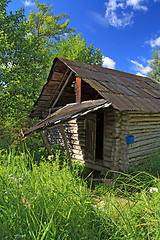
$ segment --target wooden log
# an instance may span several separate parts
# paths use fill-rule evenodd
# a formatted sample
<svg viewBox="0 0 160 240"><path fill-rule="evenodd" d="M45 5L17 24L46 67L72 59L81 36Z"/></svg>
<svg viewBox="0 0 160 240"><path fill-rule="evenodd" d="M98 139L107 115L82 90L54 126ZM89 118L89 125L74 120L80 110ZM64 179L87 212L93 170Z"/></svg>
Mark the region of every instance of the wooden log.
<svg viewBox="0 0 160 240"><path fill-rule="evenodd" d="M87 162L87 160L85 160L85 166L92 169L99 171L107 171L108 169L108 167L101 166Z"/></svg>
<svg viewBox="0 0 160 240"><path fill-rule="evenodd" d="M129 119L130 124L131 123L134 122L143 122L141 123L146 122L151 122L149 123L155 122L159 122L160 121L160 117L159 116L149 117L145 117L141 118L143 117L139 118L137 115L137 118L133 118Z"/></svg>
<svg viewBox="0 0 160 240"><path fill-rule="evenodd" d="M158 124L156 125L152 125L148 126L150 125L144 127L144 125L134 125L130 126L130 131L140 131L138 132L143 131L144 131L145 128L146 131L153 130L157 129L158 132L160 129L160 125Z"/></svg>
<svg viewBox="0 0 160 240"><path fill-rule="evenodd" d="M62 136L64 143L67 154L68 162L68 164L69 165L71 172L73 168L72 165L71 158L67 143L67 137L66 139L64 128L62 123L60 126L60 127L62 135Z"/></svg>
<svg viewBox="0 0 160 240"><path fill-rule="evenodd" d="M110 169L113 169L113 162L104 162L104 167L106 167Z"/></svg>
<svg viewBox="0 0 160 240"><path fill-rule="evenodd" d="M132 143L132 147L129 145L130 148L135 148L141 146L147 145L151 143L160 142L160 136L156 135L154 138L154 136L150 137L150 138L146 136L146 139L145 136L142 138L137 139L137 137L135 137L135 141L133 145Z"/></svg>
<svg viewBox="0 0 160 240"><path fill-rule="evenodd" d="M131 127L130 132L135 133L132 135L137 135L138 136L139 134L139 137L141 133L141 137L142 136L146 134L150 134L148 133L153 134L151 133L155 134L155 132L159 133L160 135L160 126L152 128L150 128L146 127L148 128L133 129Z"/></svg>
<svg viewBox="0 0 160 240"><path fill-rule="evenodd" d="M134 158L140 156L148 156L148 154L152 152L160 150L159 149L159 145L153 145L148 148L144 149L145 148L138 150L140 151L130 152L129 154L129 158Z"/></svg>
<svg viewBox="0 0 160 240"><path fill-rule="evenodd" d="M149 121L151 122L136 122L130 123L130 126L136 126L141 127L142 125L144 129L144 127L147 128L147 126L150 127L159 125L160 127L160 122L158 121L153 122Z"/></svg>
<svg viewBox="0 0 160 240"><path fill-rule="evenodd" d="M47 140L43 131L39 132L41 133L41 136L44 144L47 150L50 155L54 155L53 154L51 150L50 146Z"/></svg>
<svg viewBox="0 0 160 240"><path fill-rule="evenodd" d="M134 111L130 112L131 111L128 112L129 116L133 117L132 118L136 117L135 118L138 116L139 117L143 117L146 116L144 117L158 116L160 117L160 113L150 113L136 112Z"/></svg>
<svg viewBox="0 0 160 240"><path fill-rule="evenodd" d="M127 146L129 147L129 152L135 152L139 150L137 149L141 149L152 148L152 146L159 146L160 148L160 138L158 139L156 140L158 141L153 142L152 139L147 141L144 141L139 143L135 143L131 146Z"/></svg>
<svg viewBox="0 0 160 240"><path fill-rule="evenodd" d="M81 78L78 76L76 76L76 103L81 103Z"/></svg>
<svg viewBox="0 0 160 240"><path fill-rule="evenodd" d="M75 156L76 155L82 156L83 155L81 150L77 150L72 148L72 152Z"/></svg>
<svg viewBox="0 0 160 240"><path fill-rule="evenodd" d="M138 163L138 164L143 162L147 157L147 155L141 155L143 156L132 157L134 158L129 158L129 162L130 164L134 164Z"/></svg>

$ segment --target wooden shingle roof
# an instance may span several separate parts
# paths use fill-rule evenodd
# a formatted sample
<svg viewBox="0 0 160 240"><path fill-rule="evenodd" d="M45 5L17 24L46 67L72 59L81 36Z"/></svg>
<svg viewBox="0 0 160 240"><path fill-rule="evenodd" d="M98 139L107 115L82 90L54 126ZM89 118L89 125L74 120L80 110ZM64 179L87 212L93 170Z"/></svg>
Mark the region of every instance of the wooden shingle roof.
<svg viewBox="0 0 160 240"><path fill-rule="evenodd" d="M48 78L47 82L43 88L40 96L35 105L37 108L32 112L32 116L40 116L40 112L49 107L54 94L57 91L58 85L56 76L57 77L62 80L65 74L67 74L67 70L71 70L74 74L79 76L82 80L88 84L100 94L102 98L103 98L112 104L113 107L121 111L126 110L140 111L147 112L160 112L160 83L153 79L147 77L143 77L119 71L111 69L105 68L99 66L61 58L55 58L53 65Z"/></svg>

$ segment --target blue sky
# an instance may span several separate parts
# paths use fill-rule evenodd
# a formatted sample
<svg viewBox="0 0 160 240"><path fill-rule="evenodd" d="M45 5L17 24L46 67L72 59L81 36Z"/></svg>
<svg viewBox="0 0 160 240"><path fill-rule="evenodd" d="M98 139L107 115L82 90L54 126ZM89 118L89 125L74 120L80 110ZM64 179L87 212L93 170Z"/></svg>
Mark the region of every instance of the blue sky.
<svg viewBox="0 0 160 240"><path fill-rule="evenodd" d="M48 5L53 5L53 13L57 14L61 12L69 14L70 18L70 27L76 28L78 32L82 33L82 36L85 38L88 45L93 43L96 48L100 48L104 57L104 66L135 74L146 75L150 69L148 65L149 60L156 45L160 47L160 0L83 0L79 1L71 0L39 0L40 3L45 3ZM9 5L9 10L17 11L20 7L25 6L26 16L30 11L35 9L34 0L13 0Z"/></svg>

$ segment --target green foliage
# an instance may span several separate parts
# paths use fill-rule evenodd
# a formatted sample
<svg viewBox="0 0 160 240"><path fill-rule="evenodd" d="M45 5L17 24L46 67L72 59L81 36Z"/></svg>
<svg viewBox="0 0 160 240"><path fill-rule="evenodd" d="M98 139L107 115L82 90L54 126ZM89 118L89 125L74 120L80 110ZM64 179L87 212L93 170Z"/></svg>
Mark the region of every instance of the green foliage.
<svg viewBox="0 0 160 240"><path fill-rule="evenodd" d="M1 155L0 199L0 219L1 239L14 239L18 236L25 239L103 239L104 232L103 227L104 222L95 211L94 207L92 205L92 199L85 183L79 178L74 176L70 171L67 166L61 169L57 163L41 162L39 166L33 164L33 159L31 155L22 154L16 155L12 151L8 156L3 154L3 159ZM105 234L106 238L109 234Z"/></svg>
<svg viewBox="0 0 160 240"><path fill-rule="evenodd" d="M154 152L151 154L145 159L141 165L137 165L137 166L133 164L133 165L129 168L128 173L136 172L134 173L143 172L148 173L148 174L153 176L155 177L159 177L160 175L160 151L156 151L158 152Z"/></svg>
<svg viewBox="0 0 160 240"><path fill-rule="evenodd" d="M2 138L10 138L9 144L13 142L13 139L17 139L17 134L20 133L20 129L31 121L26 118L32 107L33 103L37 98L40 92L41 87L44 83L44 75L46 75L47 66L43 58L43 52L38 50L40 44L39 40L35 39L31 41L29 33L29 27L26 21L24 14L24 10L22 9L18 11L14 14L11 11L8 15L5 9L0 9L3 18L1 18L0 45L0 73L1 77L0 84L0 114ZM8 1L4 1L6 8Z"/></svg>
<svg viewBox="0 0 160 240"><path fill-rule="evenodd" d="M155 79L159 82L160 82L160 50L157 46L155 49L155 50L152 55L152 58L151 58L149 66L150 66L152 70L150 71L152 72L149 72L148 76Z"/></svg>
<svg viewBox="0 0 160 240"><path fill-rule="evenodd" d="M74 29L68 27L69 23L69 16L65 13L61 13L57 15L53 14L52 9L53 5L49 6L43 3L41 4L36 0L35 7L36 5L36 10L35 12L31 11L28 17L28 21L30 26L30 31L33 37L36 38L41 38L42 43L51 47L53 43L54 45L55 40L59 40L61 35L62 37L65 33L69 33L73 31L74 31Z"/></svg>
<svg viewBox="0 0 160 240"><path fill-rule="evenodd" d="M150 183L143 182L138 176L133 176L130 174L120 174L106 191L101 187L102 193L98 192L98 196L88 189L84 180L78 177L77 170L79 167L77 162L74 167L75 171L71 173L67 165L59 166L58 154L55 161L41 161L39 165L35 164L34 157L29 153L16 153L12 151L8 154L1 150L0 155L0 239L15 239L19 238L26 239L67 239L89 239L93 240L108 239L116 240L123 239L160 239L160 233L159 227L160 221L160 179L150 175ZM150 191L150 187L156 187L158 191ZM134 191L130 191L131 186L130 182ZM115 185L118 180L120 184ZM55 146L56 150L58 150L58 146Z"/></svg>
<svg viewBox="0 0 160 240"><path fill-rule="evenodd" d="M74 35L73 33L71 34L69 36L69 34L65 37L61 37L59 43L57 43L56 48L56 50L57 56L74 60L79 60L77 61L93 64L98 65L102 65L102 54L100 51L100 49L94 49L94 45L92 44L90 44L87 48L87 46L86 42L84 38L83 39L81 34Z"/></svg>
<svg viewBox="0 0 160 240"><path fill-rule="evenodd" d="M17 145L21 129L25 130L34 124L36 121L29 119L28 117L33 107L34 102L36 101L46 81L54 57L59 56L96 64L102 64L102 55L99 49L94 49L93 43L87 47L85 40L80 34L76 35L72 34L75 30L69 27L69 17L67 14L63 13L56 15L52 12L52 6L48 6L45 4L41 4L36 1L36 10L31 12L26 20L24 9L20 9L14 13L7 13L8 0L2 0L0 4L0 88L0 119L1 123L0 128L0 148L8 147L16 141Z"/></svg>

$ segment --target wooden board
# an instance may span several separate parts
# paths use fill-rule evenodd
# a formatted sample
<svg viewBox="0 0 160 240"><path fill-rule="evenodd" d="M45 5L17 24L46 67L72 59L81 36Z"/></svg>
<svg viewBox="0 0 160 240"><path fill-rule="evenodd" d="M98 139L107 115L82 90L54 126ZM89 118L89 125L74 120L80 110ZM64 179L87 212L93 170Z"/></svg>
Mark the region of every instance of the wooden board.
<svg viewBox="0 0 160 240"><path fill-rule="evenodd" d="M86 157L87 161L89 161L93 163L95 163L95 157L96 141L96 114L90 114L87 116L87 120L86 137L86 148L85 146Z"/></svg>

